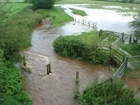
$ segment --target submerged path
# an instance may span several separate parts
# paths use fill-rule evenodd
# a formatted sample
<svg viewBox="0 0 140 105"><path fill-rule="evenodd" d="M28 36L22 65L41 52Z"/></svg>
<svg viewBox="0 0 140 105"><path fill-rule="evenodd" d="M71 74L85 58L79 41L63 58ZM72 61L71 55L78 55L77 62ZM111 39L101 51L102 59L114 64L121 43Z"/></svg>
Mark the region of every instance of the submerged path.
<svg viewBox="0 0 140 105"><path fill-rule="evenodd" d="M56 54L53 50L52 44L53 40L61 34L63 34L62 32L62 28L48 28L50 27L48 22L46 20L43 25L35 29L32 34L32 47L31 47L25 51L24 52L25 55L27 60L27 66L31 69L31 73L30 74L24 71L22 71L22 73L26 83L26 87L25 89L29 95L30 95L33 100L33 105L74 105L73 101L75 82L75 77L76 71L79 71L80 75L80 90L82 90L86 87L89 82L98 77L100 79L107 78L111 76L111 71L109 66L95 65L90 64L85 62L75 60L66 58L64 58ZM49 75L46 75L46 64L47 64L50 63L51 65L52 71L53 73Z"/></svg>

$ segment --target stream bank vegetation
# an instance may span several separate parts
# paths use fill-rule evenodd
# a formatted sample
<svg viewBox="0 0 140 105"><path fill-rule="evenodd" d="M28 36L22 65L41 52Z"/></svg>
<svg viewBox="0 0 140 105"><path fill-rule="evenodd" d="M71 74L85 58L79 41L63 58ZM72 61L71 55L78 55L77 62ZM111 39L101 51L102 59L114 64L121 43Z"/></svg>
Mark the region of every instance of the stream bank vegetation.
<svg viewBox="0 0 140 105"><path fill-rule="evenodd" d="M111 80L110 80L104 83L104 82L99 84L98 80L96 80L88 85L86 89L85 89L83 93L80 93L79 90L75 91L75 98L76 102L75 105L139 105L140 103L140 102L139 98L136 98L133 91L130 89L125 87L123 82L119 80L115 79Z"/></svg>
<svg viewBox="0 0 140 105"><path fill-rule="evenodd" d="M66 22L73 20L73 18L67 15L64 11L64 10L59 7L53 8L50 10L43 9L41 10L33 11L29 5L24 3L15 3L11 2L13 3L4 3L4 5L0 7L0 17L0 66L0 103L3 105L32 105L32 101L30 97L25 93L24 88L24 81L20 73L15 64L18 62L22 61L22 57L19 53L30 46L31 46L31 34L33 29L37 26L42 24L42 19L46 18L47 17L51 19L52 25L56 26L64 24ZM62 20L60 19L60 15L64 16L63 17ZM43 15L46 13L48 15Z"/></svg>

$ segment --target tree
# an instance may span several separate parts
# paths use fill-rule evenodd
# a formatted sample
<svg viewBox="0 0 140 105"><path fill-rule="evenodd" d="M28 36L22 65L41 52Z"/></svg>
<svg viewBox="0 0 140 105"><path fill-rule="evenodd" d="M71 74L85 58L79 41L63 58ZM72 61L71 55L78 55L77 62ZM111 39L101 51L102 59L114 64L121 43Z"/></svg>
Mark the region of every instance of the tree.
<svg viewBox="0 0 140 105"><path fill-rule="evenodd" d="M134 20L131 22L130 23L130 27L132 27L134 31L134 35L138 38L140 38L140 13L139 11L138 15L134 16Z"/></svg>
<svg viewBox="0 0 140 105"><path fill-rule="evenodd" d="M33 4L33 10L40 9L51 9L53 6L56 0L31 0L31 1Z"/></svg>

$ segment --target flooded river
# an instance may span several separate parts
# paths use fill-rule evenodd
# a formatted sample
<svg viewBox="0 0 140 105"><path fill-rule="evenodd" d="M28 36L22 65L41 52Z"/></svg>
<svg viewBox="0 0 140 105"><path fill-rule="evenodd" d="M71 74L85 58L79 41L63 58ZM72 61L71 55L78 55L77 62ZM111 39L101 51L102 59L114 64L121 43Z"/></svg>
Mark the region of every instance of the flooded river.
<svg viewBox="0 0 140 105"><path fill-rule="evenodd" d="M75 84L76 71L79 71L80 75L80 90L83 90L89 82L98 77L99 79L107 78L111 76L111 71L109 66L95 65L94 65L84 62L71 59L64 58L60 56L57 55L53 50L52 43L54 39L60 35L62 27L59 29L49 29L48 23L43 23L45 24L40 27L35 29L32 34L32 47L26 50L25 52L27 60L27 66L31 69L32 73L30 74L23 72L23 74L26 84L26 90L32 98L33 100L33 105L73 105L73 95ZM52 72L54 72L50 75L46 75L46 64L47 64L49 63L51 64Z"/></svg>
<svg viewBox="0 0 140 105"><path fill-rule="evenodd" d="M30 95L33 100L33 105L74 105L73 100L75 83L76 71L79 71L80 89L81 90L82 90L86 87L89 82L95 80L93 79L99 78L100 80L109 78L112 74L112 70L111 70L110 66L97 65L93 65L82 61L78 61L73 59L64 58L60 56L55 53L52 46L52 42L60 35L68 35L86 31L90 31L93 29L88 27L81 24L77 24L73 25L74 22L71 22L61 27L57 28L50 28L50 26L48 20L45 20L43 25L35 29L32 34L32 47L23 52L26 56L27 62L27 66L31 69L31 73L29 73L22 71L22 73L26 83L26 87L25 89L29 95ZM46 64L50 64L49 63L51 64L52 73L50 75L46 75ZM70 26L71 30L69 28Z"/></svg>
<svg viewBox="0 0 140 105"><path fill-rule="evenodd" d="M65 5L57 5L55 6L60 6L65 9L65 12L71 16L75 18L80 20L83 19L94 22L98 23L97 24L98 30L102 29L105 30L109 30L118 32L131 33L131 30L129 26L129 22L133 20L134 13L135 15L136 13L129 12L125 12L121 13L116 11L117 10L109 9L110 10L104 9L96 9L86 8L86 4L81 5L77 4L78 5L74 4L70 4L72 5L68 4L69 5L64 4ZM81 16L73 14L71 9L69 8L74 8L80 10L82 10L86 12L87 16ZM121 10L121 7L118 6L115 7L119 9L120 8ZM109 8L109 6L104 6L104 8ZM110 6L110 8L114 8L112 7Z"/></svg>

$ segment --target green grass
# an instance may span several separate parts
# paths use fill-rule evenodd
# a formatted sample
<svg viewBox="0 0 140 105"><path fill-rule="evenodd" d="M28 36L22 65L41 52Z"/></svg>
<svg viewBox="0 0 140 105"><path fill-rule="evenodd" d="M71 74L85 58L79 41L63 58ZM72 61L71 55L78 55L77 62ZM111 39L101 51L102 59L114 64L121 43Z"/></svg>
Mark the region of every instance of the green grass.
<svg viewBox="0 0 140 105"><path fill-rule="evenodd" d="M139 49L140 51L140 45L138 45L134 43L128 44L124 44L123 42L119 41L118 46L120 47L131 54L133 56L140 55Z"/></svg>
<svg viewBox="0 0 140 105"><path fill-rule="evenodd" d="M49 17L50 19L51 24L54 26L60 26L66 23L67 22L69 22L75 20L63 11L65 10L59 7L55 7L50 10L42 9L37 10L36 13L40 14L46 17Z"/></svg>
<svg viewBox="0 0 140 105"><path fill-rule="evenodd" d="M2 9L6 11L6 14L3 21L6 21L11 18L15 15L29 5L25 3L6 3L3 7Z"/></svg>
<svg viewBox="0 0 140 105"><path fill-rule="evenodd" d="M86 16L87 15L85 11L72 8L69 8L73 11L71 12L77 15L84 16Z"/></svg>

